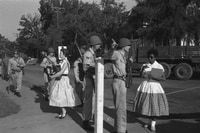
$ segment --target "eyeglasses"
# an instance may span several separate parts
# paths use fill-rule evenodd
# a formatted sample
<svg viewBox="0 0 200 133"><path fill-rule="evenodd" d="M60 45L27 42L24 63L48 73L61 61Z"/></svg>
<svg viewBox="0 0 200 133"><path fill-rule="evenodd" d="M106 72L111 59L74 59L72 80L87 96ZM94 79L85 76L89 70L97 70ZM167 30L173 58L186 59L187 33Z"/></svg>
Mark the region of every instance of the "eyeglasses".
<svg viewBox="0 0 200 133"><path fill-rule="evenodd" d="M154 59L156 57L152 56L148 56L149 59Z"/></svg>

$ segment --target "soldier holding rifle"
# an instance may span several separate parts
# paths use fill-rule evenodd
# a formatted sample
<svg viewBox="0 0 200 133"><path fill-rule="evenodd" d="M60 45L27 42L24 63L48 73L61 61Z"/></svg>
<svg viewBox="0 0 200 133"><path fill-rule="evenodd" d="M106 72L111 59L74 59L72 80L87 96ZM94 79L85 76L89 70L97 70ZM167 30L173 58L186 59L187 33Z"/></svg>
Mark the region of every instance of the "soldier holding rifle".
<svg viewBox="0 0 200 133"><path fill-rule="evenodd" d="M45 89L45 99L48 100L49 92L50 75L53 71L53 65L54 67L57 63L56 58L54 55L55 54L54 49L50 47L48 50L48 56L44 55L46 57L44 57L42 62L41 62L40 66L44 68L44 73Z"/></svg>
<svg viewBox="0 0 200 133"><path fill-rule="evenodd" d="M91 35L89 39L89 44L90 46L88 50L84 53L83 58L83 69L85 73L85 82L84 99L83 115L84 119L83 123L83 127L85 130L89 130L91 131L95 129L91 126L89 121L93 119L94 112L95 92L95 84L94 80L95 74L95 64L96 52L100 49L101 49L102 42L99 36L95 35Z"/></svg>
<svg viewBox="0 0 200 133"><path fill-rule="evenodd" d="M25 65L25 63L23 59L24 58L19 57L19 54L17 50L14 51L14 55L10 60L9 58L8 67L8 76L9 74L12 81L15 91L15 95L18 95L16 96L21 97L21 95L20 90L21 92L22 78L23 72L22 72Z"/></svg>
<svg viewBox="0 0 200 133"><path fill-rule="evenodd" d="M127 122L126 103L126 96L127 90L125 80L126 82L126 74L127 76L126 69L126 64L131 43L129 39L125 38L121 38L119 41L119 43L118 48L120 49L114 51L112 56L113 64L113 72L114 74L112 86L113 91L113 95L115 110L114 129L113 133L127 133Z"/></svg>

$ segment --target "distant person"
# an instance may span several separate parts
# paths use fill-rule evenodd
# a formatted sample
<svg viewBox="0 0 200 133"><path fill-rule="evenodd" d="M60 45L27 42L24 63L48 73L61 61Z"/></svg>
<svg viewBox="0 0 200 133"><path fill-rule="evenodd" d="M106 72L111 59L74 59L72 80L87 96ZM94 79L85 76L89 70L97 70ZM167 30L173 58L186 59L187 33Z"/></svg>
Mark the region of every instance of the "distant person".
<svg viewBox="0 0 200 133"><path fill-rule="evenodd" d="M84 79L85 79L84 97L83 114L83 125L82 125L84 129L89 131L93 131L95 129L90 125L90 121L93 121L94 115L95 97L95 60L97 53L101 48L102 42L99 36L95 35L91 35L89 39L89 46L90 44L88 51L87 49L83 56L83 69L85 73Z"/></svg>
<svg viewBox="0 0 200 133"><path fill-rule="evenodd" d="M137 90L133 106L133 111L148 117L152 121L149 123L144 125L144 126L149 128L152 131L156 131L156 126L155 128L156 122L156 118L160 116L164 116L169 115L169 111L168 102L164 91L160 83L160 81L164 81L165 79L164 69L162 65L157 62L156 59L158 56L158 51L154 49L150 49L147 53L148 62L144 64L143 65L141 69L141 77L145 78L144 79L144 80L140 85ZM153 69L157 69L161 71L160 73L158 70L157 75L154 73L152 73L152 71ZM160 75L158 74L159 72L160 74Z"/></svg>
<svg viewBox="0 0 200 133"><path fill-rule="evenodd" d="M57 59L56 61L55 53L54 49L50 47L49 49L48 47L48 55L46 55L46 54L43 50L43 53L42 53L44 57L40 65L40 66L44 68L43 74L44 74L45 90L44 89L45 99L48 100L49 95L49 90L50 92L49 88L50 78L49 79L51 72L52 74L53 68L53 64L57 64Z"/></svg>
<svg viewBox="0 0 200 133"><path fill-rule="evenodd" d="M9 58L8 67L8 75L10 75L13 86L14 86L15 94L16 95L19 97L21 97L21 93L20 93L22 86L22 81L23 69L25 65L24 59L19 56L19 52L16 50L14 51L14 55L10 60Z"/></svg>
<svg viewBox="0 0 200 133"><path fill-rule="evenodd" d="M81 58L80 56L77 60L76 59L74 63L74 67L73 71L74 69L75 83L75 89L83 105L84 95L84 85L85 87L84 82L84 78L83 63L83 54L84 54L86 50L86 46L82 46L80 49Z"/></svg>
<svg viewBox="0 0 200 133"><path fill-rule="evenodd" d="M1 57L0 58L0 76L2 76L2 63L3 61Z"/></svg>
<svg viewBox="0 0 200 133"><path fill-rule="evenodd" d="M129 50L131 46L130 47L131 43L130 40L126 38L121 38L119 41L118 50L114 50L112 55L113 65L113 74L114 74L113 78L112 87L113 93L113 97L115 109L114 128L114 129L113 133L127 133L127 114L126 96L127 90L125 80L126 82L126 74L127 76L126 70L126 66L128 55Z"/></svg>
<svg viewBox="0 0 200 133"><path fill-rule="evenodd" d="M60 66L61 64L61 71L58 72L51 76L50 77L51 80L54 80L53 84L51 86L50 90L49 105L61 108L61 112L57 117L61 119L65 118L67 112L65 108L66 107L73 107L77 106L81 104L81 102L76 93L70 84L70 80L68 75L69 73L70 68L70 64L67 58L67 53L68 55L67 49L61 49L60 55L61 59ZM60 79L57 79L58 78Z"/></svg>
<svg viewBox="0 0 200 133"><path fill-rule="evenodd" d="M1 65L1 76L3 80L8 81L10 77L8 74L8 63L10 58L5 54L7 53L4 53L4 54Z"/></svg>

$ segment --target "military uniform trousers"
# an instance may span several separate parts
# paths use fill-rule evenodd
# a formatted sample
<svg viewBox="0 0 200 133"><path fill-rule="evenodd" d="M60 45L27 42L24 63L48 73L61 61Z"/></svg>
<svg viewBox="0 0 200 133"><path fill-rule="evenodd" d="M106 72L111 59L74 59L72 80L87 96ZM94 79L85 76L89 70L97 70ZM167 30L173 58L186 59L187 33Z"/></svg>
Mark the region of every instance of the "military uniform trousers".
<svg viewBox="0 0 200 133"><path fill-rule="evenodd" d="M94 111L95 97L94 88L95 90L94 80L91 78L86 76L85 78L85 82L84 97L84 101L83 114L84 120L89 121L87 120L92 120L93 118Z"/></svg>
<svg viewBox="0 0 200 133"><path fill-rule="evenodd" d="M119 133L125 133L127 128L127 116L126 107L127 109L126 104L126 97L127 89L125 83L125 81L121 79L115 78L114 77L112 86L113 92L113 97L115 109L115 115L114 126L114 130Z"/></svg>
<svg viewBox="0 0 200 133"><path fill-rule="evenodd" d="M22 71L20 72L15 72L11 74L11 79L13 84L11 84L15 87L16 91L20 91L21 90L22 82Z"/></svg>

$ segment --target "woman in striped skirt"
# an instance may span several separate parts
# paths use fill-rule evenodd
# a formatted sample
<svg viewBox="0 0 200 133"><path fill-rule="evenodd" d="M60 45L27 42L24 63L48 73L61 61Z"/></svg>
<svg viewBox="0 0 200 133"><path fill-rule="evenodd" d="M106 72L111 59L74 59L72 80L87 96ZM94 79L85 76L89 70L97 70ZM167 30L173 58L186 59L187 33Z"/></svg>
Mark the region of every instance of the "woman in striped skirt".
<svg viewBox="0 0 200 133"><path fill-rule="evenodd" d="M141 76L146 79L139 85L139 86L137 90L136 96L134 101L133 110L136 112L149 117L151 121L151 125L146 124L145 127L149 127L151 129L150 130L154 131L157 129L155 128L156 122L156 117L160 116L164 116L169 115L169 111L167 99L164 91L159 81L164 81L165 79L164 69L163 66L156 61L156 57L158 56L158 51L154 49L150 49L147 53L148 62L144 64L143 65L141 69ZM155 72L151 71L156 68L157 72L153 71Z"/></svg>

